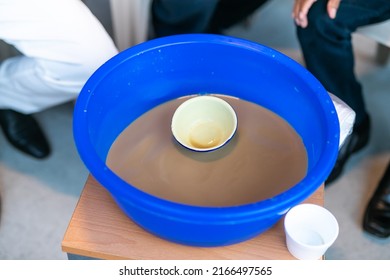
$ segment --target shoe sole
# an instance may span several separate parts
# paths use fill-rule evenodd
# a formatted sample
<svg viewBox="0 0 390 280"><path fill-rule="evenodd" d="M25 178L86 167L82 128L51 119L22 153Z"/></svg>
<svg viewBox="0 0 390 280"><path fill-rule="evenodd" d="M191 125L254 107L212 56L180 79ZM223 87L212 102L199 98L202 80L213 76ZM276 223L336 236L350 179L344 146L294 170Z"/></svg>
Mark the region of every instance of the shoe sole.
<svg viewBox="0 0 390 280"><path fill-rule="evenodd" d="M376 229L368 224L371 224L369 223L367 213L364 217L363 226L364 231L379 238L386 238L390 237L390 234L384 234L380 232Z"/></svg>

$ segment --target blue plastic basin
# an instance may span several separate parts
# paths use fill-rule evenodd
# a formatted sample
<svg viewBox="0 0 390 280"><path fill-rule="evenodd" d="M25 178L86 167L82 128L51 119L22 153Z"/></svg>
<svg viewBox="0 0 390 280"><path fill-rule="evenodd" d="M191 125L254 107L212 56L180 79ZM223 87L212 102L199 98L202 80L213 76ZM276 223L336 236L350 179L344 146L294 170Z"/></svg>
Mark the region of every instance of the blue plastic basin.
<svg viewBox="0 0 390 280"><path fill-rule="evenodd" d="M237 243L251 238L269 229L292 207L309 197L324 182L331 171L337 158L339 138L339 124L336 111L328 94L321 84L301 65L284 55L266 46L245 40L225 36L202 34L179 35L152 40L130 48L120 53L101 66L89 79L82 90L77 100L74 113L74 139L81 158L90 172L109 192L120 208L136 223L151 233L168 240L179 243L198 246L217 246ZM162 103L194 92L205 92L228 93L232 96L256 103L269 109L282 117L291 124L302 138L307 151L308 161L307 177L280 195L256 203L232 207L199 207L180 204L158 198L141 191L124 181L108 168L105 162L111 145L117 137L128 125L145 112Z"/></svg>

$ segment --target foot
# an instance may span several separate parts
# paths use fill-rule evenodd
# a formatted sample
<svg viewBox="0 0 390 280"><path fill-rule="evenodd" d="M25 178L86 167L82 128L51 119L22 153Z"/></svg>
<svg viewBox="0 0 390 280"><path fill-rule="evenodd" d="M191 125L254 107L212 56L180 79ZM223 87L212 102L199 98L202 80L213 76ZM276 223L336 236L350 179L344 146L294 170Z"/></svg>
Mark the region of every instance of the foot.
<svg viewBox="0 0 390 280"><path fill-rule="evenodd" d="M371 234L381 238L385 238L390 236L390 162L374 194L370 200L365 212L363 223L363 229L367 232Z"/></svg>
<svg viewBox="0 0 390 280"><path fill-rule="evenodd" d="M48 143L39 125L35 119L30 115L22 114L12 110L6 109L0 109L0 125L7 139L14 147L23 152L35 158L40 159L47 157L50 153L50 148Z"/></svg>
<svg viewBox="0 0 390 280"><path fill-rule="evenodd" d="M353 132L346 138L344 143L339 152L337 160L333 169L331 173L327 179L325 185L332 183L334 181L340 176L347 161L351 155L361 150L368 144L370 131L370 119L368 114L364 121L359 125L354 127Z"/></svg>

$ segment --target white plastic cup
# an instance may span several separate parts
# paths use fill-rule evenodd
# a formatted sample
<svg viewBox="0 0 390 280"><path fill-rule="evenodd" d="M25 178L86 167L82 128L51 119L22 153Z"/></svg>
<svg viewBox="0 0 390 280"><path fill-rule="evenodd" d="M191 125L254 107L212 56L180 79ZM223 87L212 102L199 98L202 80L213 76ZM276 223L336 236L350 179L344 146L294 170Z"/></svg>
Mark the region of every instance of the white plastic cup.
<svg viewBox="0 0 390 280"><path fill-rule="evenodd" d="M285 216L284 221L284 226L286 237L286 244L289 251L295 258L302 260L316 260L321 259L330 246L335 242L339 232L339 226L337 221L333 214L325 208L315 204L299 204L299 205L292 207Z"/></svg>

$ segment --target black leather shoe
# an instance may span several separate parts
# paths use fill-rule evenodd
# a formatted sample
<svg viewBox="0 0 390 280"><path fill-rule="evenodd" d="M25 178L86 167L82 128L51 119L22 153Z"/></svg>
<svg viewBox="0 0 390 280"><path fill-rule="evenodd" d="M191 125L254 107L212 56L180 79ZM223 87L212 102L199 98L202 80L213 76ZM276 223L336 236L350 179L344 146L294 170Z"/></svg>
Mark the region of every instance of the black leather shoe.
<svg viewBox="0 0 390 280"><path fill-rule="evenodd" d="M388 166L374 194L370 200L368 205L365 211L363 223L363 229L367 232L371 234L381 238L385 238L390 236L390 161Z"/></svg>
<svg viewBox="0 0 390 280"><path fill-rule="evenodd" d="M40 159L47 157L50 153L50 148L45 136L36 120L30 115L22 114L12 110L6 109L2 109L0 112L0 124L5 136L10 143L16 148L21 151L35 158Z"/></svg>
<svg viewBox="0 0 390 280"><path fill-rule="evenodd" d="M359 151L365 147L368 143L370 134L370 119L368 115L367 115L363 122L354 128L352 133L346 138L344 143L342 147L340 148L337 160L333 169L331 173L328 177L325 183L325 186L328 185L334 181L340 176L347 161L351 155Z"/></svg>

